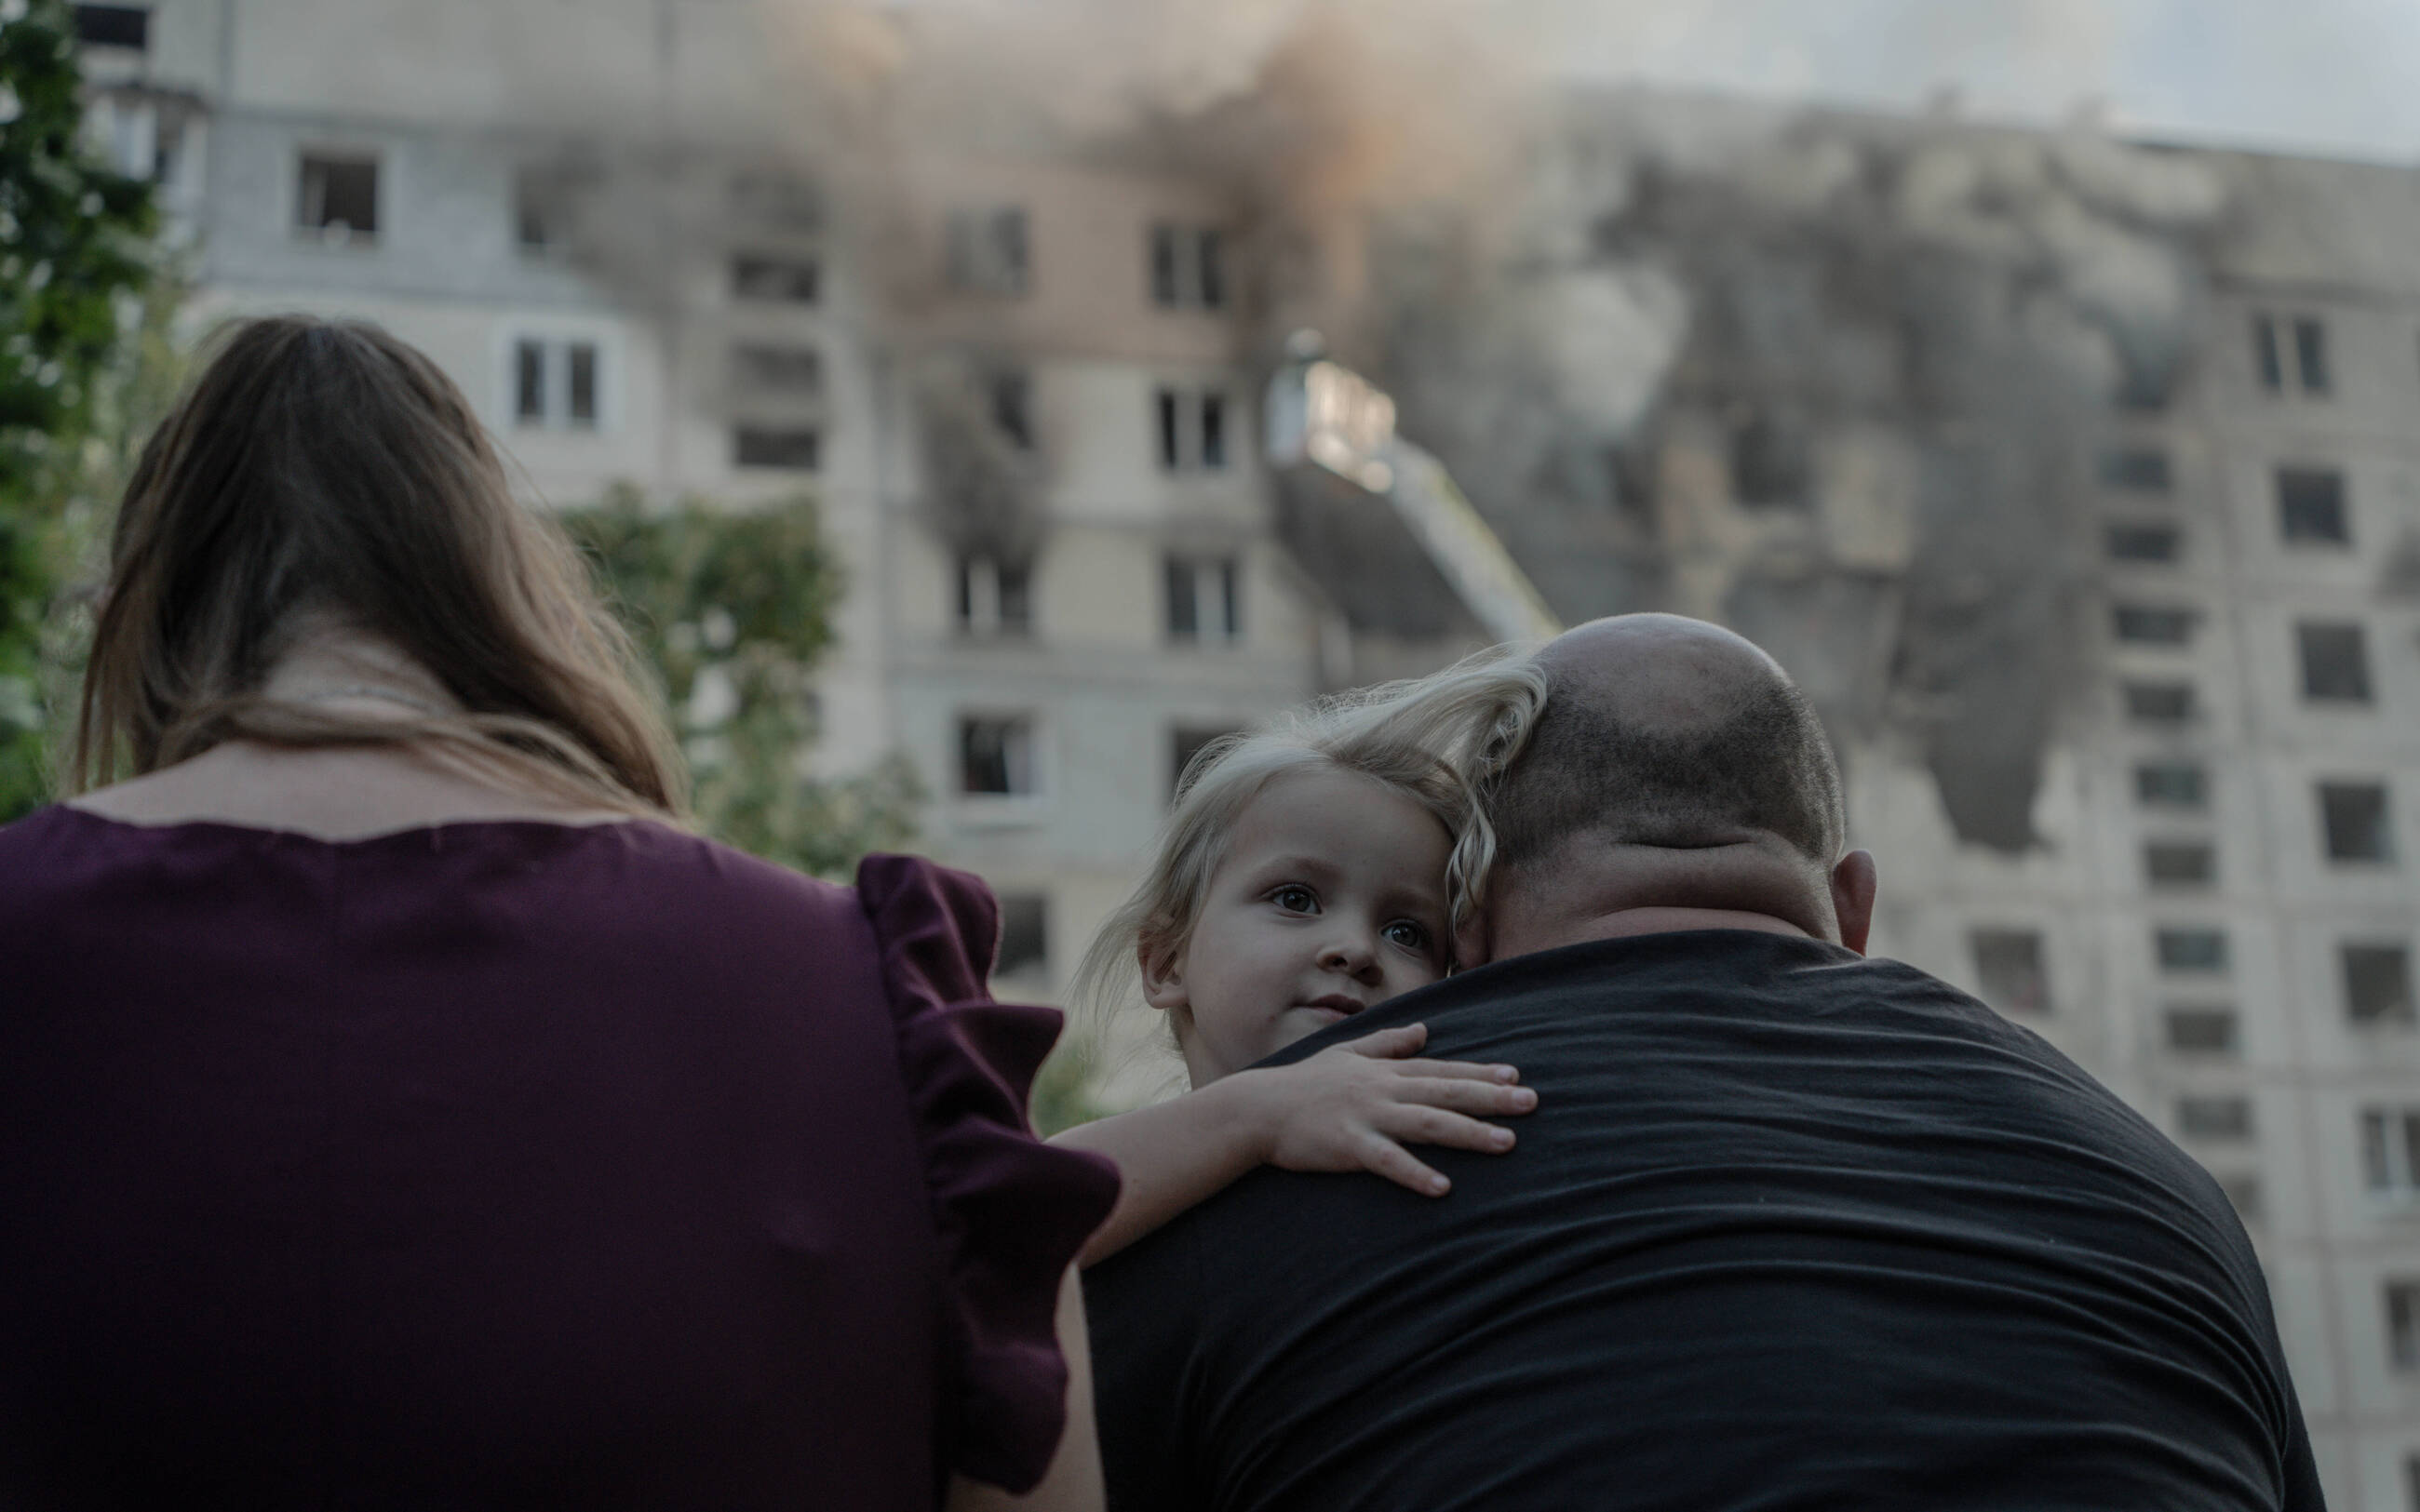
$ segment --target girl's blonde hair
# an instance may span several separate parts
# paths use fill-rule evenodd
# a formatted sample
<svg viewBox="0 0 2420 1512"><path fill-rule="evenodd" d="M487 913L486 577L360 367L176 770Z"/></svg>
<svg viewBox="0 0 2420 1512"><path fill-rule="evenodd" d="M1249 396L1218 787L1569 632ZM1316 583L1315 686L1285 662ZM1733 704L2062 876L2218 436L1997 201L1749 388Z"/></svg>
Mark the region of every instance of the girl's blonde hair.
<svg viewBox="0 0 2420 1512"><path fill-rule="evenodd" d="M1171 957L1184 949L1243 811L1273 780L1300 772L1341 771L1362 775L1402 794L1437 819L1453 840L1447 872L1451 924L1457 928L1481 903L1497 844L1484 800L1527 740L1545 700L1545 679L1528 654L1501 647L1478 654L1429 678L1393 683L1322 700L1255 731L1213 741L1187 764L1146 878L1099 929L1072 982L1072 1001L1097 1018L1130 1003L1139 989L1140 957Z"/></svg>

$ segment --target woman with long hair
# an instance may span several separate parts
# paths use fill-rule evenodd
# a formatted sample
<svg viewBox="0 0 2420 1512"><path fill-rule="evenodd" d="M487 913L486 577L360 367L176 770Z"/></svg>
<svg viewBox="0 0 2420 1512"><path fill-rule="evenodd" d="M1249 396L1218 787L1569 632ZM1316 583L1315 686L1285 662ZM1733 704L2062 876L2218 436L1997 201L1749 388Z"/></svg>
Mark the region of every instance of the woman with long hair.
<svg viewBox="0 0 2420 1512"><path fill-rule="evenodd" d="M846 889L760 862L689 832L676 748L562 532L512 497L500 459L460 392L422 354L374 327L287 316L238 326L146 448L119 510L69 769L73 797L0 830L0 1504L35 1506L247 1505L919 1508L1029 1491L1036 1507L1097 1506L1097 1471L1071 1260L1115 1196L1105 1164L1033 1141L1023 1103L1057 1015L992 1003L984 986L998 921L980 882L913 859L872 857Z"/></svg>

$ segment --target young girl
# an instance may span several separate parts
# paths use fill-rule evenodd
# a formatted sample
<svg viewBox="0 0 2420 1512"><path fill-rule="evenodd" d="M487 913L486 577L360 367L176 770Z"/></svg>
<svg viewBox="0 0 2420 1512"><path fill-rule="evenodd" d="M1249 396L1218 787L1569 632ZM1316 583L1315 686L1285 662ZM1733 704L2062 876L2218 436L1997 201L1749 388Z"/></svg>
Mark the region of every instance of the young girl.
<svg viewBox="0 0 2420 1512"><path fill-rule="evenodd" d="M1142 998L1168 1015L1193 1089L1171 1101L1069 1129L1055 1141L1109 1155L1125 1178L1119 1203L1080 1257L1087 1266L1118 1252L1261 1164L1305 1171L1369 1170L1427 1196L1444 1196L1450 1181L1404 1148L1421 1143L1500 1153L1512 1148L1513 1133L1484 1119L1527 1113L1537 1102L1513 1067L1414 1058L1426 1040L1423 1025L1388 1028L1284 1067L1246 1069L1292 1041L1445 975L1493 853L1493 837L1474 798L1474 783L1510 759L1544 697L1543 679L1522 660L1484 656L1426 680L1326 704L1264 732L1214 744L1188 769L1149 876L1097 936L1078 977L1078 998L1113 1003L1139 980Z"/></svg>

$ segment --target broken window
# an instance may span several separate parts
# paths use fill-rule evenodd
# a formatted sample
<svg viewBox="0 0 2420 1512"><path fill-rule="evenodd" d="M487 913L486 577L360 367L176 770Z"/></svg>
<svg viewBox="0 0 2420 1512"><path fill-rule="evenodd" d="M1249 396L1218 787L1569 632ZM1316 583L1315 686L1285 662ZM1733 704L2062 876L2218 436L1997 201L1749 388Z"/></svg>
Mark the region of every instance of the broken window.
<svg viewBox="0 0 2420 1512"><path fill-rule="evenodd" d="M2002 1012L2041 1015L2051 1011L2041 936L2037 931L1996 928L1978 928L1970 933L1970 943L1981 998Z"/></svg>
<svg viewBox="0 0 2420 1512"><path fill-rule="evenodd" d="M1179 725L1171 730L1171 758L1170 789L1171 799L1183 790L1185 775L1197 757L1211 745L1239 732L1231 727L1216 728L1197 728Z"/></svg>
<svg viewBox="0 0 2420 1512"><path fill-rule="evenodd" d="M2253 318L2253 338L2256 368L2261 387L2270 393L2282 393L2284 378L2281 350L2275 318L2263 313Z"/></svg>
<svg viewBox="0 0 2420 1512"><path fill-rule="evenodd" d="M1010 977L1024 973L1040 976L1047 973L1048 898L1043 893L1004 891L999 894L1000 938L992 972L995 977Z"/></svg>
<svg viewBox="0 0 2420 1512"><path fill-rule="evenodd" d="M1039 791L1035 767L1033 724L1030 716L964 717L960 722L960 792L967 795L1013 796L1035 795Z"/></svg>
<svg viewBox="0 0 2420 1512"><path fill-rule="evenodd" d="M2111 559L2118 562L2134 563L2169 563L2179 561L2182 537L2177 526L2162 523L2117 523L2106 527L2106 548Z"/></svg>
<svg viewBox="0 0 2420 1512"><path fill-rule="evenodd" d="M812 396L822 393L823 370L819 349L811 346L752 343L737 346L733 352L735 386L743 393L761 393Z"/></svg>
<svg viewBox="0 0 2420 1512"><path fill-rule="evenodd" d="M514 216L516 246L526 255L542 255L560 251L566 239L557 186L549 174L526 169L516 176L514 187Z"/></svg>
<svg viewBox="0 0 2420 1512"><path fill-rule="evenodd" d="M813 304L819 299L820 263L812 256L740 254L732 259L732 285L734 297L741 301Z"/></svg>
<svg viewBox="0 0 2420 1512"><path fill-rule="evenodd" d="M1811 445L1804 426L1768 409L1759 409L1731 430L1730 457L1734 498L1748 508L1804 504L1810 501L1812 479Z"/></svg>
<svg viewBox="0 0 2420 1512"><path fill-rule="evenodd" d="M2146 879L2150 886L2164 887L2195 887L2211 886L2216 881L2214 845L2206 841L2148 841L2144 852Z"/></svg>
<svg viewBox="0 0 2420 1512"><path fill-rule="evenodd" d="M2231 1008L2212 1006L2171 1007L2164 1015L2165 1036L2168 1048L2180 1054L2227 1057L2239 1054L2239 1029L2237 1014Z"/></svg>
<svg viewBox="0 0 2420 1512"><path fill-rule="evenodd" d="M954 209L948 217L948 276L951 285L961 290L1008 296L1021 296L1029 291L1029 253L1027 215L1020 206Z"/></svg>
<svg viewBox="0 0 2420 1512"><path fill-rule="evenodd" d="M2356 1025L2412 1026L2416 1019L2409 949L2402 944L2346 943L2339 947L2340 968L2348 1018Z"/></svg>
<svg viewBox="0 0 2420 1512"><path fill-rule="evenodd" d="M2116 449L2102 455L2100 471L2102 482L2109 486L2129 491L2165 494L2172 490L2172 472L2169 454L2164 448L2137 446Z"/></svg>
<svg viewBox="0 0 2420 1512"><path fill-rule="evenodd" d="M2184 682L2127 682L2121 689L2128 717L2141 722L2170 725L2189 722L2195 717L2195 698L2194 685Z"/></svg>
<svg viewBox="0 0 2420 1512"><path fill-rule="evenodd" d="M300 161L297 209L297 227L335 244L374 242L379 229L378 209L379 162L375 156L304 153Z"/></svg>
<svg viewBox="0 0 2420 1512"><path fill-rule="evenodd" d="M2358 624L2298 624L2297 630L2304 698L2311 701L2369 702L2372 695L2363 626Z"/></svg>
<svg viewBox="0 0 2420 1512"><path fill-rule="evenodd" d="M2138 802L2145 806L2199 810L2207 805L2207 780L2205 768L2191 761L2144 763L2135 768L2135 787Z"/></svg>
<svg viewBox="0 0 2420 1512"><path fill-rule="evenodd" d="M2324 782L2318 785L2327 859L2335 862L2387 864L2394 860L2388 790L2382 782Z"/></svg>
<svg viewBox="0 0 2420 1512"><path fill-rule="evenodd" d="M733 458L737 467L798 471L815 471L820 466L820 432L813 427L741 424L735 427L733 434Z"/></svg>
<svg viewBox="0 0 2420 1512"><path fill-rule="evenodd" d="M2161 927L2154 931L2155 954L2161 970L2172 972L2219 972L2227 969L2229 954L2227 937L2223 931L2203 927Z"/></svg>
<svg viewBox="0 0 2420 1512"><path fill-rule="evenodd" d="M1202 643L1231 641L1240 637L1238 563L1233 557L1201 557L1172 554L1166 559L1167 628L1171 640Z"/></svg>
<svg viewBox="0 0 2420 1512"><path fill-rule="evenodd" d="M2344 474L2336 470L2296 467L2277 468L2274 480L2283 539L2288 544L2349 546L2350 542Z"/></svg>
<svg viewBox="0 0 2420 1512"><path fill-rule="evenodd" d="M2362 1110L2360 1118L2366 1184L2372 1196L2410 1201L2420 1198L2420 1106L2407 1105L2399 1107L2372 1107Z"/></svg>
<svg viewBox="0 0 2420 1512"><path fill-rule="evenodd" d="M960 630L971 636L1021 635L1030 632L1032 620L1031 570L1025 563L1006 564L988 555L971 554L958 559L956 580L956 618Z"/></svg>
<svg viewBox="0 0 2420 1512"><path fill-rule="evenodd" d="M2187 1138L2212 1141L2242 1141L2253 1137L2253 1110L2249 1099L2240 1096L2188 1096L2180 1098L2176 1105L2176 1124L2180 1134Z"/></svg>
<svg viewBox="0 0 2420 1512"><path fill-rule="evenodd" d="M148 8L112 5L78 4L72 7L76 39L83 45L146 51L147 46Z"/></svg>
<svg viewBox="0 0 2420 1512"><path fill-rule="evenodd" d="M1161 308L1220 309L1225 302L1222 239L1218 229L1163 222L1150 225L1147 243L1153 301Z"/></svg>
<svg viewBox="0 0 2420 1512"><path fill-rule="evenodd" d="M2332 390L2326 341L2326 327L2318 317L2304 316L2294 320L2294 341L2301 381L2304 393L2313 395L2325 395Z"/></svg>
<svg viewBox="0 0 2420 1512"><path fill-rule="evenodd" d="M2196 611L2187 609L2118 604L2113 608L2113 627L2117 640L2131 643L2183 646L2190 642L2198 617Z"/></svg>

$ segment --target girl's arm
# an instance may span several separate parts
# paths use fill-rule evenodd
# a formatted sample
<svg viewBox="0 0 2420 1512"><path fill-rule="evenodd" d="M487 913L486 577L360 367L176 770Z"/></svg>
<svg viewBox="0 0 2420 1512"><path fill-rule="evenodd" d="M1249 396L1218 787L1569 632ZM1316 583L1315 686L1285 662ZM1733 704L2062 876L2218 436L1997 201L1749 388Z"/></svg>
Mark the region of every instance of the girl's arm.
<svg viewBox="0 0 2420 1512"><path fill-rule="evenodd" d="M1055 1135L1052 1142L1106 1155L1118 1166L1124 1182L1116 1207L1078 1257L1086 1268L1119 1252L1262 1164L1306 1171L1371 1170L1423 1195L1443 1196L1450 1183L1403 1148L1407 1141L1501 1153L1514 1144L1512 1132L1476 1118L1527 1113L1536 1104L1536 1093L1514 1085L1518 1072L1509 1066L1407 1058L1425 1043L1425 1026L1412 1025L1340 1044L1291 1066L1243 1071L1163 1103L1078 1125Z"/></svg>

